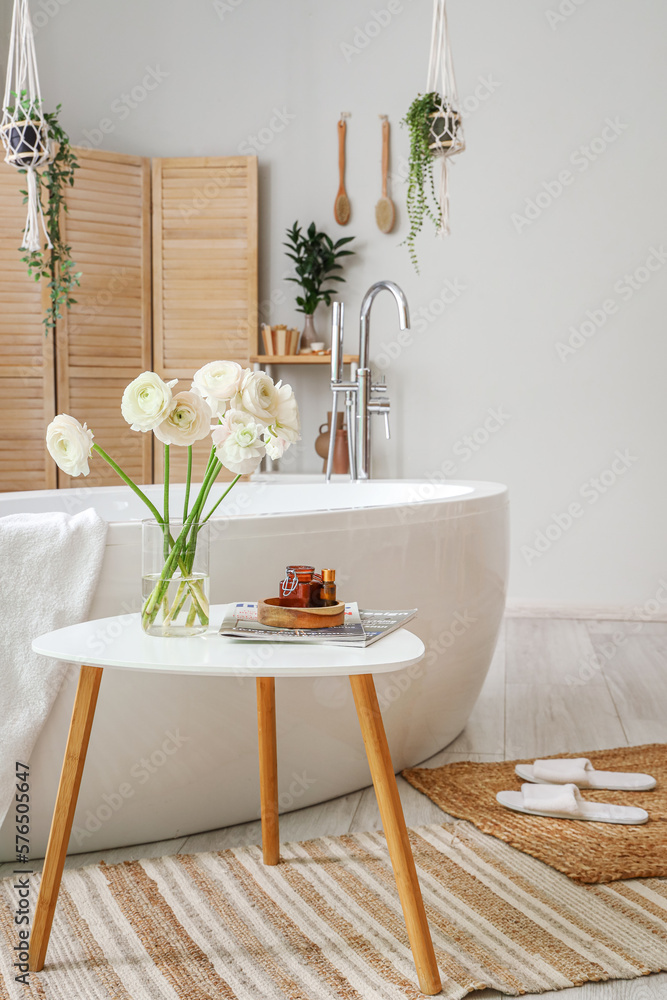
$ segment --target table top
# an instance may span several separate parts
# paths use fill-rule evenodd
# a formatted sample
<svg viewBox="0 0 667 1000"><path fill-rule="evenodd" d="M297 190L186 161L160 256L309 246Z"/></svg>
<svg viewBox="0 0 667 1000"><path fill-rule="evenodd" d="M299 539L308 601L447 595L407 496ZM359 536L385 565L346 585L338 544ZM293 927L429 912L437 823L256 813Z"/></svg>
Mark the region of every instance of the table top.
<svg viewBox="0 0 667 1000"><path fill-rule="evenodd" d="M57 659L92 666L198 676L242 676L257 677L342 676L395 671L418 662L424 657L425 649L422 640L404 628L382 638L366 648L344 648L332 645L277 643L230 639L217 633L228 605L212 605L210 611L210 629L201 636L164 638L149 636L142 630L138 613L115 616L74 625L37 637L31 645L35 652Z"/></svg>

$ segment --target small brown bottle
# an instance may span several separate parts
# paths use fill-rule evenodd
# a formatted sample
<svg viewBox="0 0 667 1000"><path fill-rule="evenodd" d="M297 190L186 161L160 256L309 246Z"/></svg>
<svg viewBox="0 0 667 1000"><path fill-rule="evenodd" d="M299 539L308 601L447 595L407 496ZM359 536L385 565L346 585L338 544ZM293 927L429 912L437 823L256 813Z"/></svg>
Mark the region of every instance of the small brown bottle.
<svg viewBox="0 0 667 1000"><path fill-rule="evenodd" d="M335 576L335 569L322 569L322 585L320 591L320 599L323 606L331 606L337 603Z"/></svg>

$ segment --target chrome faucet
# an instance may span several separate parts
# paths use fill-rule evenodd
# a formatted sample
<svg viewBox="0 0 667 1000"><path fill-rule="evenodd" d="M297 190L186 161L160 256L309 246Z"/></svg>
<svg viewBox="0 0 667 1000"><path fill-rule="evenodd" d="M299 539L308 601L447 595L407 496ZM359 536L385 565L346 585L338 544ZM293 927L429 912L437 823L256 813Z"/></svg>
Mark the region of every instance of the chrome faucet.
<svg viewBox="0 0 667 1000"><path fill-rule="evenodd" d="M331 386L333 400L326 479L330 479L332 468L339 393L345 393L346 404L350 476L354 480L366 480L371 478L371 415L375 413L383 415L385 419L386 438L390 438L389 414L390 402L384 395L387 390L383 377L381 383L373 383L369 363L370 312L373 302L378 293L383 290L391 292L397 304L400 330L410 328L409 312L406 298L400 287L392 281L380 281L370 287L363 298L360 315L359 365L353 380L346 382L342 380L343 358L344 309L342 301L333 303Z"/></svg>

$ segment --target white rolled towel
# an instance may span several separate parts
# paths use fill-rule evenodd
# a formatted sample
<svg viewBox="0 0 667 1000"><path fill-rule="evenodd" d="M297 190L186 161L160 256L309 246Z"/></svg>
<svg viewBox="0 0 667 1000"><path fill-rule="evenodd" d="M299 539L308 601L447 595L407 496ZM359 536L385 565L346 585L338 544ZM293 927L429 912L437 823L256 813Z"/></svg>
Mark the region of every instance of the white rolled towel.
<svg viewBox="0 0 667 1000"><path fill-rule="evenodd" d="M0 606L2 610L0 639L0 824L4 818L15 793L15 761L27 762L62 683L69 665L34 653L31 647L32 640L41 634L85 620L98 581L105 549L107 524L92 508L73 515L60 512L33 514L15 514L0 518Z"/></svg>

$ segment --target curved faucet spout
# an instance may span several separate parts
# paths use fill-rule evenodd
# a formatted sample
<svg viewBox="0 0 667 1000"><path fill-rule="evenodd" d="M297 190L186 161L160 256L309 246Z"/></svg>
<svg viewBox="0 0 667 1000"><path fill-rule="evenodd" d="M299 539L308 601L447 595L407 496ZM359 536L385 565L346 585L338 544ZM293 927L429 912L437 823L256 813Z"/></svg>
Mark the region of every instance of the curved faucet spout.
<svg viewBox="0 0 667 1000"><path fill-rule="evenodd" d="M404 330L410 327L409 311L406 296L400 287L393 281L386 280L377 282L370 287L364 296L361 307L360 320L359 368L368 368L369 353L370 313L374 299L380 291L386 290L392 293L397 304L400 329Z"/></svg>

